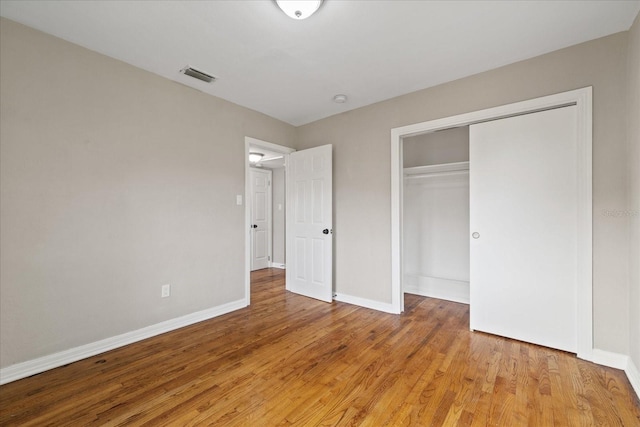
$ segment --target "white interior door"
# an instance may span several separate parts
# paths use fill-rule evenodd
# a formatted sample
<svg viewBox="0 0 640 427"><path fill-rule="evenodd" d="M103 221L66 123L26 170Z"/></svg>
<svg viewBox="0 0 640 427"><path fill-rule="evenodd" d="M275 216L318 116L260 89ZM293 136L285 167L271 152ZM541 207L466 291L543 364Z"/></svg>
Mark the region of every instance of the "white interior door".
<svg viewBox="0 0 640 427"><path fill-rule="evenodd" d="M332 253L333 241L332 218L332 145L325 145L315 148L294 152L289 155L287 174L287 236L286 253L287 267L286 286L289 291L328 302L332 302Z"/></svg>
<svg viewBox="0 0 640 427"><path fill-rule="evenodd" d="M470 242L470 317L472 330L478 330L572 352L577 352L577 247L578 212L576 106L556 109L497 120L470 126L470 227L472 235Z"/></svg>
<svg viewBox="0 0 640 427"><path fill-rule="evenodd" d="M268 170L252 168L250 171L251 193L251 271L270 267L270 257L271 205L271 180L272 172Z"/></svg>

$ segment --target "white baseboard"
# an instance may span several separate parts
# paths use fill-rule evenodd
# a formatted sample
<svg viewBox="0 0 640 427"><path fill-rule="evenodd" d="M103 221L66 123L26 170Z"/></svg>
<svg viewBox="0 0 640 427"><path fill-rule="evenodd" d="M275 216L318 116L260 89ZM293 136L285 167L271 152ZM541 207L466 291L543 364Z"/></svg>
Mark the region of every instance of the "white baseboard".
<svg viewBox="0 0 640 427"><path fill-rule="evenodd" d="M334 296L334 300L367 308L388 313L399 314L394 308L392 304L367 299L343 294L336 293Z"/></svg>
<svg viewBox="0 0 640 427"><path fill-rule="evenodd" d="M246 301L242 299L166 321L140 329L109 338L24 362L13 365L0 369L0 385L33 375L114 349L164 333L206 320L246 307Z"/></svg>
<svg viewBox="0 0 640 427"><path fill-rule="evenodd" d="M602 365L622 370L624 371L636 394L640 399L640 372L630 357L622 354L610 352L598 349L593 349L593 354L592 362Z"/></svg>
<svg viewBox="0 0 640 427"><path fill-rule="evenodd" d="M405 275L403 282L404 292L434 298L469 304L470 300L470 295L469 282L447 279L415 275Z"/></svg>
<svg viewBox="0 0 640 427"><path fill-rule="evenodd" d="M609 367L616 368L624 371L628 364L628 356L621 354L598 349L593 349L592 356L592 362Z"/></svg>
<svg viewBox="0 0 640 427"><path fill-rule="evenodd" d="M637 367L629 356L627 365L625 369L625 372L635 392L640 400L640 372Z"/></svg>
<svg viewBox="0 0 640 427"><path fill-rule="evenodd" d="M271 262L270 265L271 268L286 269L285 266L285 264L281 263L275 263Z"/></svg>

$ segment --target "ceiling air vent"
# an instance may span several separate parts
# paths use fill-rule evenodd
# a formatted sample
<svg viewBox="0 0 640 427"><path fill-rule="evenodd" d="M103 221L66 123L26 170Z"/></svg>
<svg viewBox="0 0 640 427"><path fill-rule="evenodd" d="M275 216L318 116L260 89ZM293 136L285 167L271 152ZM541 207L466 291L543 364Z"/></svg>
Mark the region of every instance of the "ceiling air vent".
<svg viewBox="0 0 640 427"><path fill-rule="evenodd" d="M218 79L214 76L201 71L200 71L188 66L187 66L181 70L180 69L181 73L205 82L210 83Z"/></svg>

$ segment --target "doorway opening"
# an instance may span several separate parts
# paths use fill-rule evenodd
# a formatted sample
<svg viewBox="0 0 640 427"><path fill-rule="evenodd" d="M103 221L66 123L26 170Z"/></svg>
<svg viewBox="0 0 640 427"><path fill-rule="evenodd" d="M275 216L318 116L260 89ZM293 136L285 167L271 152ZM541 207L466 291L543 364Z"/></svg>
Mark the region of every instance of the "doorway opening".
<svg viewBox="0 0 640 427"><path fill-rule="evenodd" d="M286 167L289 154L295 151L291 148L249 137L245 137L245 297L246 305L250 304L251 271L266 268L277 268L282 269L286 268L285 249L286 241L285 237L286 223L285 207L286 195ZM255 159L249 157L250 153L262 154Z"/></svg>

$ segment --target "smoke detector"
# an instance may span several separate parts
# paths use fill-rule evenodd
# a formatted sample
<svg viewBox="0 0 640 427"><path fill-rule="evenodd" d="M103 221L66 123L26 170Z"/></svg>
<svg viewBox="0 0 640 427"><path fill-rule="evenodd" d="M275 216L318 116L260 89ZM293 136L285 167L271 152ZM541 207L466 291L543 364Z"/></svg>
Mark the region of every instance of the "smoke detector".
<svg viewBox="0 0 640 427"><path fill-rule="evenodd" d="M333 97L333 101L336 103L345 103L347 100L348 99L346 95L342 94L338 94Z"/></svg>

